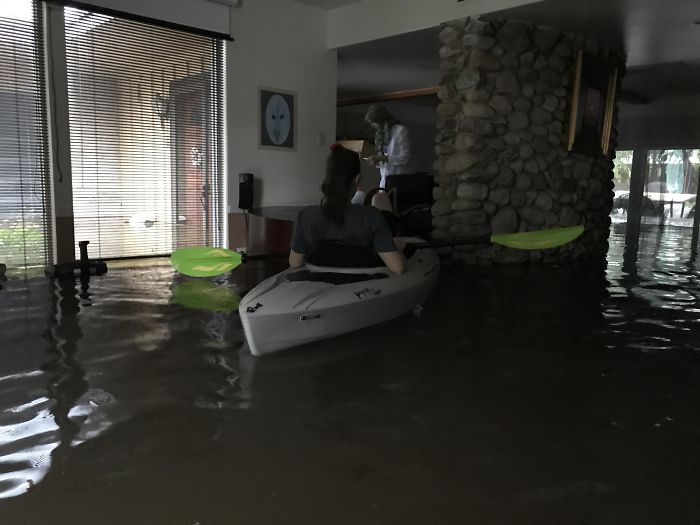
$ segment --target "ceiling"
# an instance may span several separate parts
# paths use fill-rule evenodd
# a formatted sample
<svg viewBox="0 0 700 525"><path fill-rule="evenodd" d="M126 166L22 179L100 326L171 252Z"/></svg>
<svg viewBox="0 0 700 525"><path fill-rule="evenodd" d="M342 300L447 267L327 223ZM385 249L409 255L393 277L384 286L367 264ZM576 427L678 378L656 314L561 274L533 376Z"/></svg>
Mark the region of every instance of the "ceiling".
<svg viewBox="0 0 700 525"><path fill-rule="evenodd" d="M305 4L327 10L333 9L358 2L362 0L295 0L296 2Z"/></svg>
<svg viewBox="0 0 700 525"><path fill-rule="evenodd" d="M499 16L529 21L538 24L558 27L573 33L589 37L599 42L627 50L628 66L633 67L680 61L700 61L700 26L693 23L700 20L700 1L692 0L546 0L517 8L497 12Z"/></svg>
<svg viewBox="0 0 700 525"><path fill-rule="evenodd" d="M338 98L353 97L430 87L437 85L439 78L439 69L440 63L439 54L440 42L438 37L439 27L423 30L346 47L338 50Z"/></svg>
<svg viewBox="0 0 700 525"><path fill-rule="evenodd" d="M665 95L700 94L700 23L700 0L544 0L536 3L494 13L490 15L556 27L625 51L628 56L628 69L623 88L652 99ZM439 27L341 48L338 52L338 98L362 96L435 86L439 80L438 35Z"/></svg>

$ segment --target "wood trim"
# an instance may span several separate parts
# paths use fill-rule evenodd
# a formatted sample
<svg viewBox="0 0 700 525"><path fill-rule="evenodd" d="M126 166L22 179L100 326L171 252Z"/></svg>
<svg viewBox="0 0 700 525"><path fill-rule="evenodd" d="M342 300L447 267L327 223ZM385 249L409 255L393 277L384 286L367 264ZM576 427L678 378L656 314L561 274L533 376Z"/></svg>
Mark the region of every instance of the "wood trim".
<svg viewBox="0 0 700 525"><path fill-rule="evenodd" d="M601 144L603 153L606 157L608 154L612 132L615 109L615 103L618 71L616 67L609 78L608 91L607 95L602 144Z"/></svg>
<svg viewBox="0 0 700 525"><path fill-rule="evenodd" d="M72 215L67 217L55 217L55 222L56 264L60 264L67 263L72 264L75 260L74 220Z"/></svg>
<svg viewBox="0 0 700 525"><path fill-rule="evenodd" d="M337 107L344 106L366 104L417 97L430 96L436 95L438 91L438 86L433 87L423 88L417 89L391 92L387 93L356 97L351 97L338 99L337 103Z"/></svg>
<svg viewBox="0 0 700 525"><path fill-rule="evenodd" d="M576 124L578 113L578 108L582 71L583 51L579 49L577 56L574 83L571 101L571 107L569 123L569 131L567 145L567 151L572 151L576 133Z"/></svg>
<svg viewBox="0 0 700 525"><path fill-rule="evenodd" d="M247 221L244 213L227 213L228 225L228 248L235 251L240 248L247 248L248 244L248 238L247 229L248 231Z"/></svg>

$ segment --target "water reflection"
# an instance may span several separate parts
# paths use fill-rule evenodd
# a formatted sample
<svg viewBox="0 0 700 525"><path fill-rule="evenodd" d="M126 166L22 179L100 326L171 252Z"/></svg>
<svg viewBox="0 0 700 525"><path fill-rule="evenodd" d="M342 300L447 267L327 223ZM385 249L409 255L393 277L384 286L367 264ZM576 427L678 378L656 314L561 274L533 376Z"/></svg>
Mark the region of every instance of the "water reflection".
<svg viewBox="0 0 700 525"><path fill-rule="evenodd" d="M51 465L51 454L60 441L59 430L50 411L52 401L45 397L39 397L25 404L4 407L0 417L0 498L14 497L24 493L43 479Z"/></svg>
<svg viewBox="0 0 700 525"><path fill-rule="evenodd" d="M172 303L195 309L205 310L215 312L230 312L237 309L240 301L240 298L232 288L222 283L218 283L205 279L188 279L181 282L175 283L173 287Z"/></svg>
<svg viewBox="0 0 700 525"><path fill-rule="evenodd" d="M119 286L110 289L105 277L57 280L11 281L1 297L4 315L0 322L4 348L0 392L4 407L0 407L0 499L20 495L35 486L49 474L53 464L69 461L71 448L97 437L118 421L128 418L129 414L108 389L99 387L106 372L113 363L121 360L135 347L133 334L125 338L106 326L118 326L124 322L137 329L140 323L130 317L138 311L129 307L130 302L151 304L158 301L158 293L149 292L149 297L137 297ZM147 336L136 338L142 350L149 350L151 345L158 346L167 335L167 330L157 329L149 330L144 327ZM165 292L161 294L161 304L167 304ZM134 284L126 279L127 289ZM146 324L154 320L146 316ZM125 300L124 294L130 294L131 298Z"/></svg>
<svg viewBox="0 0 700 525"><path fill-rule="evenodd" d="M523 266L468 270L446 268L438 290L419 318L406 316L381 326L265 358L253 358L246 349L238 314L225 308L193 309L171 301L183 280L168 267L118 269L87 283L12 282L0 293L3 352L0 368L0 497L18 496L42 481L42 495L53 494L60 505L68 487L82 482L85 522L96 522L109 511L121 522L145 522L142 516L113 500L113 489L143 493L143 505L171 509L151 522L171 523L185 507L203 509L190 523L229 523L231 491L252 502L242 522L280 522L273 516L263 519L271 488L285 487L288 500L278 508L299 512L300 491L332 490L328 501L346 498L347 508L358 508L357 523L369 510L361 504L372 499L362 486L382 495L396 485L395 499L404 505L415 486L426 490L415 500L439 515L423 516L427 522L462 522L452 512L469 492L471 509L488 501L507 501L524 516L530 505L538 502L613 495L635 501L621 488L653 470L662 479L679 476L677 487L694 488L684 467L697 453L692 415L700 401L695 384L700 346L700 275L689 246L689 231L644 229L637 245L624 244L625 227L613 226L607 266ZM241 294L277 268L251 264L213 283L218 289ZM32 511L33 492L13 500L18 510L8 520ZM475 522L516 523L505 515ZM378 522L390 522L396 508L389 506ZM642 452L652 443L659 447L653 459ZM325 522L317 515L297 522ZM550 515L549 522L573 522ZM91 506L93 493L104 497Z"/></svg>
<svg viewBox="0 0 700 525"><path fill-rule="evenodd" d="M624 228L617 225L613 227L613 241L608 258L611 262L608 271L610 301L603 304L605 315L609 318L617 340L613 347L620 348L633 348L643 352L656 352L665 350L700 349L697 339L697 315L700 311L700 291L698 287L698 272L691 244L691 236L688 229L668 227L662 229L643 225L638 242L622 244L619 240L624 237ZM614 262L621 258L623 262L621 266Z"/></svg>
<svg viewBox="0 0 700 525"><path fill-rule="evenodd" d="M9 402L0 413L0 463L2 470L0 477L0 497L10 497L24 493L45 477L52 463L52 453L64 442L63 431L70 433L74 426L67 417L72 404L70 400L71 382L78 380L77 393L81 390L80 382L81 372L74 359L77 341L80 337L80 331L75 319L78 301L74 284L49 290L51 300L48 312L43 312L36 302L28 300L41 293L36 283L26 289L8 287L9 303L7 310L10 319L3 323L3 327L23 328L22 333L11 330L9 342L18 359L6 364L36 368L32 362L36 355L23 355L22 350L37 349L36 328L48 319L50 323L44 336L50 342L51 360L40 366L39 370L31 369L4 376L0 381L3 400Z"/></svg>

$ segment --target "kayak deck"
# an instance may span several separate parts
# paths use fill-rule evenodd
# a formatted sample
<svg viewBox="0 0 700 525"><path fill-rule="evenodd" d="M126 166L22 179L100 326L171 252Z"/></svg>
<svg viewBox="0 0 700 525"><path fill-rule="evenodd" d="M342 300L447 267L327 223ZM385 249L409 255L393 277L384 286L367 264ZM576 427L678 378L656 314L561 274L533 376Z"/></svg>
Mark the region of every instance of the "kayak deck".
<svg viewBox="0 0 700 525"><path fill-rule="evenodd" d="M295 269L288 269L263 281L244 297L239 310L249 348L253 355L261 355L319 340L326 339L387 321L409 311L426 300L432 292L439 274L439 259L433 248L418 249L407 261L406 271L401 275L391 274L386 267L370 268L333 268L308 265Z"/></svg>

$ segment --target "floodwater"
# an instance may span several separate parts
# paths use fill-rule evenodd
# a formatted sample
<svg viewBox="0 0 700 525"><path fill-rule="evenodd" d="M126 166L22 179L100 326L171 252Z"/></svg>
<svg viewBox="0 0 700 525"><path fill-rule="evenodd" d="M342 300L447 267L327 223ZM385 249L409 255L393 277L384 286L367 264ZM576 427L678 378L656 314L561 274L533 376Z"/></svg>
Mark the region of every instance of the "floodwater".
<svg viewBox="0 0 700 525"><path fill-rule="evenodd" d="M445 269L438 290L418 317L409 315L379 327L261 359L247 354L237 313L189 309L171 302L173 291L187 282L161 261L133 268L115 268L89 282L9 281L0 295L0 524L31 524L361 524L454 523L493 524L700 524L700 272L689 251L689 230L647 228L637 251L623 249L623 231L614 226L607 268L527 267L470 270ZM276 267L252 263L215 282L224 292L242 294Z"/></svg>

